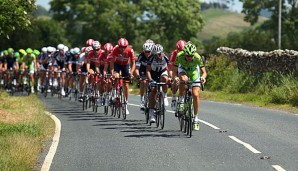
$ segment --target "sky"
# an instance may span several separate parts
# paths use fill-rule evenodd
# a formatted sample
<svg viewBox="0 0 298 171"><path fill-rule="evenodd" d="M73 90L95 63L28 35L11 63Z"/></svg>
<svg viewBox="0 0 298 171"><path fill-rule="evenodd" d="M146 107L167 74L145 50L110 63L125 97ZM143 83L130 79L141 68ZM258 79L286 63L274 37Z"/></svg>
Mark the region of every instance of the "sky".
<svg viewBox="0 0 298 171"><path fill-rule="evenodd" d="M36 4L39 5L40 5L49 10L50 8L49 2L52 0L36 0ZM242 8L242 2L239 2L239 0L235 0L235 4L232 8L232 12L233 11L241 12ZM218 2L222 0L220 0L201 0L201 2Z"/></svg>

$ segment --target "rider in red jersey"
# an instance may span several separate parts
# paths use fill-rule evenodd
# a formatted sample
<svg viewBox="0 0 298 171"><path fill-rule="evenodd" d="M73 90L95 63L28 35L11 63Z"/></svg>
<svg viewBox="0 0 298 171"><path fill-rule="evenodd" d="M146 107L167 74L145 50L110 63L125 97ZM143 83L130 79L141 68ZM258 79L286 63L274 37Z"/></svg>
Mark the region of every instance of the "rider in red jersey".
<svg viewBox="0 0 298 171"><path fill-rule="evenodd" d="M178 41L177 41L176 45L176 49L172 51L172 53L170 55L170 63L169 67L170 71L169 70L169 75L172 79L174 63L176 59L176 56L178 52L182 51L182 50L184 46L187 42L184 40L180 40ZM172 99L171 108L174 110L176 110L176 87L178 83L176 80L173 80L172 87L172 96L173 94Z"/></svg>
<svg viewBox="0 0 298 171"><path fill-rule="evenodd" d="M132 72L133 73L135 69L135 60L134 51L132 48L128 47L129 43L128 42L125 38L120 38L118 41L118 45L114 48L112 53L110 65L111 74L116 78L119 78L121 72L122 77L131 77L129 78L125 78L123 82L124 94L128 102L128 97L129 81L133 76ZM127 107L126 108L126 114L129 114Z"/></svg>

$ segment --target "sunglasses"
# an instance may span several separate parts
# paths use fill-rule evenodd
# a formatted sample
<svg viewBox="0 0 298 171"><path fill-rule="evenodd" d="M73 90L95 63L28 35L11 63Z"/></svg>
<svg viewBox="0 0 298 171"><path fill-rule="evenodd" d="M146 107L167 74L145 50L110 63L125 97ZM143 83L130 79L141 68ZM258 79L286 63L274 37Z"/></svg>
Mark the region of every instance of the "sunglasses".
<svg viewBox="0 0 298 171"><path fill-rule="evenodd" d="M186 55L186 57L191 57L192 59L193 55Z"/></svg>
<svg viewBox="0 0 298 171"><path fill-rule="evenodd" d="M119 46L119 48L125 49L127 46Z"/></svg>
<svg viewBox="0 0 298 171"><path fill-rule="evenodd" d="M145 51L145 53L150 53L152 51Z"/></svg>
<svg viewBox="0 0 298 171"><path fill-rule="evenodd" d="M161 54L162 53L157 53L156 55L160 56Z"/></svg>
<svg viewBox="0 0 298 171"><path fill-rule="evenodd" d="M95 51L99 51L101 49L94 49Z"/></svg>

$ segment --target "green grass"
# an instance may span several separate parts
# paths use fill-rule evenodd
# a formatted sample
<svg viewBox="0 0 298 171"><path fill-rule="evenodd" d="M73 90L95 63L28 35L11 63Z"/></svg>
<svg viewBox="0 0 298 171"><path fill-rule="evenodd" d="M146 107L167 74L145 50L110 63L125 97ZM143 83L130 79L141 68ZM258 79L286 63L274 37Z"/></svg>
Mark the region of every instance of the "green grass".
<svg viewBox="0 0 298 171"><path fill-rule="evenodd" d="M204 19L205 23L205 25L203 29L199 34L199 39L202 40L208 40L212 38L213 36L220 37L226 37L229 33L234 32L240 32L246 29L247 29L255 27L255 26L251 26L249 23L244 21L244 14L234 12L230 12L220 9L209 9L204 11L203 11L202 15ZM264 22L267 18L261 17L260 16L259 21L256 25L256 26Z"/></svg>
<svg viewBox="0 0 298 171"><path fill-rule="evenodd" d="M43 142L51 139L54 131L54 122L44 113L45 111L44 107L37 97L34 95L23 97L11 97L5 92L1 90L0 93L0 151L0 170L33 170L36 163L39 155L43 148Z"/></svg>

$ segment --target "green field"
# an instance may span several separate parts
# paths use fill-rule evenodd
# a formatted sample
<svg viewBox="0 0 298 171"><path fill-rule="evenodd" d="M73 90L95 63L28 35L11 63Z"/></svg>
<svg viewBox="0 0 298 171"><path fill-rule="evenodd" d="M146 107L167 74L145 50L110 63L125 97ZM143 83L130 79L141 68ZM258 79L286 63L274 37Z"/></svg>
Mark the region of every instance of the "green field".
<svg viewBox="0 0 298 171"><path fill-rule="evenodd" d="M220 9L209 9L202 12L202 15L205 22L205 26L199 34L199 37L201 41L210 39L214 36L219 37L223 37L227 36L230 32L240 32L246 29L252 28L254 26L250 26L250 23L244 21L244 14L234 12L230 12ZM266 19L267 18L261 17L260 17L257 25L263 23Z"/></svg>

